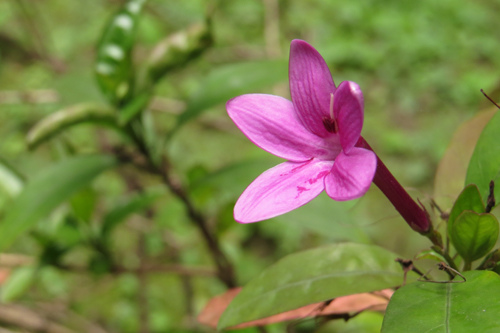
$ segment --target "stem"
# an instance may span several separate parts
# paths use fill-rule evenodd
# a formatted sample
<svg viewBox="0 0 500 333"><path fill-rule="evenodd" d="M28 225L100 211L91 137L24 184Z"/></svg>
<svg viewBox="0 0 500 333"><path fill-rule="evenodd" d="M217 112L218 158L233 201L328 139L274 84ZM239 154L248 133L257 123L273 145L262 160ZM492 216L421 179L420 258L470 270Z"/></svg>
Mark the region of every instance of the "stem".
<svg viewBox="0 0 500 333"><path fill-rule="evenodd" d="M179 183L175 182L170 172L170 167L167 159L164 155L160 166L156 165L154 159L142 138L130 125L127 130L139 150L146 159L148 164L148 170L160 176L163 182L178 199L182 201L186 209L188 216L201 233L208 247L217 267L218 277L228 288L233 288L237 286L233 266L222 250L216 236L212 234L205 217L195 207L184 189Z"/></svg>
<svg viewBox="0 0 500 333"><path fill-rule="evenodd" d="M456 265L454 260L453 259L447 252L443 251L442 247L437 246L433 246L432 249L442 256L446 261L448 265L452 268L456 270L458 270L458 268ZM455 277L451 274L451 273L447 271L451 278Z"/></svg>
<svg viewBox="0 0 500 333"><path fill-rule="evenodd" d="M180 185L175 183L171 178L166 160L163 161L164 166L160 170L160 174L164 182L174 195L178 197L184 204L188 215L191 220L197 226L206 242L208 247L217 266L219 279L226 284L227 288L232 288L236 287L236 283L233 268L230 262L221 249L217 238L211 233L206 220L202 214L198 211L196 209L184 190Z"/></svg>
<svg viewBox="0 0 500 333"><path fill-rule="evenodd" d="M432 229L428 214L422 206L417 204L400 184L377 155L377 169L373 181L386 196L412 229L422 234L426 234ZM356 145L357 146L373 151L373 150L365 140L361 136Z"/></svg>
<svg viewBox="0 0 500 333"><path fill-rule="evenodd" d="M468 261L466 261L464 262L463 271L468 271L472 269L472 262Z"/></svg>
<svg viewBox="0 0 500 333"><path fill-rule="evenodd" d="M385 195L412 229L427 237L437 248L443 249L443 244L441 235L433 229L428 213L420 202L417 204L395 178L378 156L377 154L377 169L373 181ZM361 136L355 146L367 149L375 153L368 143ZM448 264L454 265L453 260Z"/></svg>

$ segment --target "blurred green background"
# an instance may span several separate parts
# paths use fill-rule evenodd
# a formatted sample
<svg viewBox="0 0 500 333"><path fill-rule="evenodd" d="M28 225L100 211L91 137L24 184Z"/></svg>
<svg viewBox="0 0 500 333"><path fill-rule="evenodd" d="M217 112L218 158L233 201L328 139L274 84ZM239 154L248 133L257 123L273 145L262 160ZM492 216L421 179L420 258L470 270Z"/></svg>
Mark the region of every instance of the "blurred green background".
<svg viewBox="0 0 500 333"><path fill-rule="evenodd" d="M210 17L213 43L201 56L172 71L156 86L154 100L149 106L152 123L159 138L168 139L166 148L176 175L187 188L198 208L207 216L236 269L239 284L243 284L287 253L336 241L350 241L379 244L408 259L430 244L424 238L412 232L375 186L360 200L340 204L323 195L296 211L266 222L241 226L232 219L232 206L243 189L259 174L280 160L258 149L239 132L226 115L224 103L235 92L264 92L288 97L287 63L290 40L305 39L323 55L337 84L346 79L359 83L365 96L365 122L363 135L402 184L429 208L436 168L457 126L490 105L480 92L481 87L493 97L498 96L500 22L496 16L500 9L500 0L465 1L433 0L410 1L250 0L218 1L186 0L182 1L150 0L144 7L137 33L133 62L139 67L161 39ZM224 287L213 275L212 264L197 229L187 220L182 203L161 188L159 180L149 176L139 176L144 186L162 194L152 207L155 214L134 214L113 233L113 254L124 266L135 268L142 259L157 264L176 264L202 268L190 276L179 272L111 273L101 270L87 247L80 246L82 225L62 222L61 214L71 208L61 207L37 226L38 233L74 245L63 261L72 267L86 267L80 271L45 265L25 283L21 277L10 304L33 310L37 315L59 322L71 332L212 332L196 321L196 316L210 298L224 291ZM9 0L0 2L0 158L27 179L64 155L100 151L104 143L120 142L119 134L102 127L76 126L30 152L26 144L26 133L45 116L78 102L105 102L94 77L95 49L107 22L124 1ZM90 230L108 210L129 196L123 176L107 171L77 197L93 206ZM18 239L8 254L23 255L12 265L0 260L1 272L13 274L21 266L48 253L32 234ZM199 112L177 128L179 116L196 101ZM5 215L12 200L12 193L0 191L0 214ZM381 318L368 315L359 319L362 328L364 321L379 323ZM275 60L271 65L251 67L265 60ZM278 325L269 331L280 332L283 328ZM344 327L336 327L335 332L347 332ZM8 322L0 314L0 323Z"/></svg>

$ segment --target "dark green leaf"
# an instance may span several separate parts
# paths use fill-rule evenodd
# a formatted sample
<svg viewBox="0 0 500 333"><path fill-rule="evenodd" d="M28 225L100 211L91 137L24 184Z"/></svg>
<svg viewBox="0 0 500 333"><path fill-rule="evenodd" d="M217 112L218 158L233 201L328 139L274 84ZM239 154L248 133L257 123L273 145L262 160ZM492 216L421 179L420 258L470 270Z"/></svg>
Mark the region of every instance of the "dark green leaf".
<svg viewBox="0 0 500 333"><path fill-rule="evenodd" d="M378 246L347 243L342 243L305 251L289 255L270 267L246 285L230 304L220 319L218 327L220 329L294 309L313 303L351 294L374 291L397 286L403 282L403 275L400 265L395 262L396 255Z"/></svg>
<svg viewBox="0 0 500 333"><path fill-rule="evenodd" d="M456 219L450 231L450 238L455 248L465 261L469 263L482 257L488 253L494 246L498 237L499 229L498 221L494 215L488 213L480 214L470 211L465 211Z"/></svg>
<svg viewBox="0 0 500 333"><path fill-rule="evenodd" d="M479 213L485 213L485 207L480 195L478 187L474 184L470 184L464 188L455 202L449 216L448 221L448 235L452 228L453 224L460 214L461 215L465 210L472 211Z"/></svg>
<svg viewBox="0 0 500 333"><path fill-rule="evenodd" d="M499 331L500 325L500 301L498 295L500 295L500 277L495 273L487 271L471 271L463 273L468 282L462 283L445 283L415 282L398 289L392 297L386 311L382 329L382 333L420 333L424 332L447 333L468 333L472 332L495 333ZM456 277L455 281L461 281L461 277Z"/></svg>
<svg viewBox="0 0 500 333"><path fill-rule="evenodd" d="M116 14L112 16L105 29L101 39L97 47L97 57L95 67L95 71L97 76L97 80L102 91L112 103L116 105L127 99L131 95L134 74L132 67L132 52L138 20L145 0L129 0Z"/></svg>
<svg viewBox="0 0 500 333"><path fill-rule="evenodd" d="M486 200L489 194L489 187L490 181L494 181L499 186L495 186L495 197L500 199L500 146L499 142L500 136L500 114L498 111L493 118L489 122L481 134L474 150L474 152L469 163L465 184L475 184L477 185L482 196Z"/></svg>
<svg viewBox="0 0 500 333"><path fill-rule="evenodd" d="M80 156L64 160L43 171L28 181L22 191L12 204L5 217L0 223L0 252L3 251L13 243L17 237L31 227L40 219L44 217L65 200L67 200L73 193L86 186L98 175L103 171L116 165L117 161L113 157L102 155L89 155L85 156Z"/></svg>
<svg viewBox="0 0 500 333"><path fill-rule="evenodd" d="M116 110L104 105L86 103L69 107L56 112L39 121L28 133L27 138L28 148L33 149L42 143L56 135L71 127L79 124L88 123L102 124L117 127L116 116Z"/></svg>
<svg viewBox="0 0 500 333"><path fill-rule="evenodd" d="M232 98L245 93L253 93L273 84L286 80L288 67L286 62L282 60L248 62L228 65L219 68L210 73L202 82L198 90L188 102L187 110L178 118L177 128L196 117L205 110L216 105L223 103Z"/></svg>

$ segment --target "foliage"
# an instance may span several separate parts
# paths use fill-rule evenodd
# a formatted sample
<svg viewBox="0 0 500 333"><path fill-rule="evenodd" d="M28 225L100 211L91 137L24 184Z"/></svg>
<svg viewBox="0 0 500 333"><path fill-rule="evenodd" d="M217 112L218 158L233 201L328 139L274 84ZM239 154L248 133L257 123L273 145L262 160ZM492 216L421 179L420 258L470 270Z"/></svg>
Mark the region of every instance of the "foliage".
<svg viewBox="0 0 500 333"><path fill-rule="evenodd" d="M318 332L360 330L368 332L407 332L445 327L454 332L495 331L498 327L498 302L494 297L500 270L497 203L500 199L499 114L479 92L481 87L496 101L499 97L497 69L500 65L495 34L500 24L495 14L499 8L495 1L470 2L459 5L454 1L378 1L342 2L322 0L160 1L139 0L80 2L12 0L0 2L0 117L3 123L0 156L0 326L17 331L44 331L45 326L30 327L1 315L6 310L73 332L213 332L195 319L209 299L229 288L245 286L221 317L221 328L321 302L321 307L341 296L402 286L393 294L386 312L340 312L302 321L269 325L267 332ZM364 136L405 187L413 187L432 220L436 233L423 236L413 232L374 186L358 201L340 203L323 196L295 211L258 224L242 225L233 221L233 206L240 193L260 172L279 162L244 139L228 118L223 105L229 99L248 92L287 96L288 44L295 38L305 39L324 56L338 83L347 79L359 83L365 98ZM259 328L249 327L241 332L260 332ZM446 262L439 273L435 262Z"/></svg>

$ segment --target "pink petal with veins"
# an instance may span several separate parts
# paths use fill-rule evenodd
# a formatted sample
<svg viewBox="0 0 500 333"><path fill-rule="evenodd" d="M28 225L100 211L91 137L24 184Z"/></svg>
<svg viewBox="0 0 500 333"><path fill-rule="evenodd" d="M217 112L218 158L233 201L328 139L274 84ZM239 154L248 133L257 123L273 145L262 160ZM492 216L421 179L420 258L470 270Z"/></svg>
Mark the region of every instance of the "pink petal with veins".
<svg viewBox="0 0 500 333"><path fill-rule="evenodd" d="M338 126L341 145L345 153L349 154L350 149L354 146L360 137L363 124L364 113L363 111L364 105L363 96L360 88L356 83L349 81L344 81L338 86L334 99L334 115Z"/></svg>
<svg viewBox="0 0 500 333"><path fill-rule="evenodd" d="M236 221L243 223L248 223L255 222L271 218L291 211L309 202L321 193L324 189L324 179L329 173L332 168L333 161L325 161L313 159L309 161L301 163L293 162L284 162L264 172L249 185L240 197L237 202L234 209L234 217Z"/></svg>
<svg viewBox="0 0 500 333"><path fill-rule="evenodd" d="M377 157L372 151L362 148L355 147L350 150L349 155L342 153L338 155L330 172L325 178L325 185L326 193L333 199L339 201L349 200L358 198L365 194L369 187L374 177L377 166Z"/></svg>
<svg viewBox="0 0 500 333"><path fill-rule="evenodd" d="M282 97L262 94L249 94L236 97L227 102L226 107L230 117L244 134L255 144L265 150L277 156L288 160L302 162L314 157L333 160L341 150L340 144L337 136L324 139L308 131L297 118L292 102Z"/></svg>
<svg viewBox="0 0 500 333"><path fill-rule="evenodd" d="M319 53L310 45L306 42L301 40L293 40L291 44L289 62L289 80L291 97L299 119L309 131L321 137L327 137L332 135L325 128L322 122L322 117L329 117L330 101L330 94L335 92L335 86L330 72L326 63Z"/></svg>

